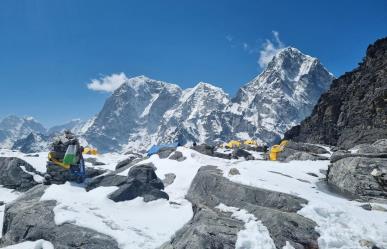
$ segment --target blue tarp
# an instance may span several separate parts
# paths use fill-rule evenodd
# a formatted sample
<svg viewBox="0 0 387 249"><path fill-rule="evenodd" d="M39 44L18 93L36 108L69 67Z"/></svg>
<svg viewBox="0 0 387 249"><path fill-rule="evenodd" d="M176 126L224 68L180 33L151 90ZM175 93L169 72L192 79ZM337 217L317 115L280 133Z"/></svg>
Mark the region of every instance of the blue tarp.
<svg viewBox="0 0 387 249"><path fill-rule="evenodd" d="M181 145L178 143L171 143L169 144L165 144L153 145L147 152L147 156L150 156L159 152L161 150L159 149L166 148L175 148Z"/></svg>

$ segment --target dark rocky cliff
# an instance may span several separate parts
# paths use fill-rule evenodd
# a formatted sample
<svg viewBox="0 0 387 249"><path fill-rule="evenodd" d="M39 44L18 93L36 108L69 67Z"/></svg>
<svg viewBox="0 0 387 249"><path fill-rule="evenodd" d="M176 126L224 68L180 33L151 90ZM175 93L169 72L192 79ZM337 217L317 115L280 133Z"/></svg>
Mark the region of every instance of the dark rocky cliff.
<svg viewBox="0 0 387 249"><path fill-rule="evenodd" d="M285 138L303 142L327 144L337 146L348 149L358 144L367 143L372 143L378 139L387 138L387 37L378 40L372 45L368 47L363 63L359 63L359 67L348 73L333 81L329 91L321 96L311 115L302 122L285 133Z"/></svg>

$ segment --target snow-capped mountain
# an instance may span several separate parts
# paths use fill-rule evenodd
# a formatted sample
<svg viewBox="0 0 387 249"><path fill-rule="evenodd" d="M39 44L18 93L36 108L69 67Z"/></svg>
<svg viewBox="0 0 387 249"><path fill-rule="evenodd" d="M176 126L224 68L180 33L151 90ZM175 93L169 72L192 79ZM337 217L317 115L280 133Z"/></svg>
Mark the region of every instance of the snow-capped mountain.
<svg viewBox="0 0 387 249"><path fill-rule="evenodd" d="M230 103L230 97L220 88L207 83L200 82L195 87L184 90L177 104L172 109L167 111L163 118L163 122L158 131L159 142L169 141L170 142L177 140L181 142L194 141L216 141L220 140L223 134L225 124L224 124L221 114Z"/></svg>
<svg viewBox="0 0 387 249"><path fill-rule="evenodd" d="M20 152L27 153L32 153L44 151L47 151L54 137L53 136L45 135L39 133L31 132L29 135L23 138L19 139L15 141L12 147L13 150L19 150Z"/></svg>
<svg viewBox="0 0 387 249"><path fill-rule="evenodd" d="M248 122L247 127L255 127L258 129L250 131L246 130L246 124L241 122L243 127L236 127L237 131L242 132L246 131L250 137L259 138L266 142L274 141L276 137L280 137L290 128L298 123L311 113L321 94L327 91L334 77L316 58L303 54L297 48L288 47L280 51L272 60L263 72L245 86L241 87L233 101L234 103L230 108L230 112L243 116L243 120Z"/></svg>
<svg viewBox="0 0 387 249"><path fill-rule="evenodd" d="M270 143L279 139L287 129L298 123L310 114L320 95L328 89L334 76L325 69L317 59L302 53L297 49L289 47L281 50L272 60L264 71L250 82L240 88L235 98L231 99L222 89L207 83L198 83L195 87L183 90L177 85L155 80L142 76L129 79L116 90L109 98L101 111L85 134L85 138L89 143L103 151L125 149L145 149L154 143L159 143L176 141L185 142L192 141L211 144L232 139L246 139L250 138Z"/></svg>
<svg viewBox="0 0 387 249"><path fill-rule="evenodd" d="M85 134L87 141L98 148L103 151L112 150L116 150L129 143L136 147L141 146L147 146L154 142L154 135L162 122L165 112L173 108L180 98L182 90L179 86L151 79L144 76L141 76L129 79L116 90L107 100L101 111L96 117L93 123Z"/></svg>
<svg viewBox="0 0 387 249"><path fill-rule="evenodd" d="M79 135L83 135L93 123L95 118L94 117L88 120L84 121L83 121L80 119L75 119L70 121L70 122L60 125L54 126L49 129L48 129L47 133L51 135L64 132L65 130L69 130L73 133Z"/></svg>
<svg viewBox="0 0 387 249"><path fill-rule="evenodd" d="M46 130L43 125L38 122L32 117L25 117L9 116L0 121L0 147L9 149L13 147L14 142L21 138L27 137L30 133L46 134Z"/></svg>

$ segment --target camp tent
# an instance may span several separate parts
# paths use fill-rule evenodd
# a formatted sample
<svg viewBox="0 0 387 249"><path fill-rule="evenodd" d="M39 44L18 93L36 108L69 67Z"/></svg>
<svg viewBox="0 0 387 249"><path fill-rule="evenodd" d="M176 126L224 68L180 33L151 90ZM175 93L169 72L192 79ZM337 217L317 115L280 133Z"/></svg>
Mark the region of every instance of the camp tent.
<svg viewBox="0 0 387 249"><path fill-rule="evenodd" d="M97 155L98 153L97 149L88 147L86 147L84 148L82 153L84 154L93 155Z"/></svg>
<svg viewBox="0 0 387 249"><path fill-rule="evenodd" d="M245 140L244 143L244 145L255 146L257 146L257 142L253 140Z"/></svg>
<svg viewBox="0 0 387 249"><path fill-rule="evenodd" d="M273 161L277 160L278 156L278 154L282 152L284 148L288 143L288 140L284 140L278 145L273 145L270 150L270 152L269 159Z"/></svg>
<svg viewBox="0 0 387 249"><path fill-rule="evenodd" d="M178 143L171 143L169 144L164 144L154 145L147 151L147 155L148 157L159 152L161 149L166 148L175 148L181 145Z"/></svg>
<svg viewBox="0 0 387 249"><path fill-rule="evenodd" d="M234 140L229 141L226 145L227 148L233 148L237 147L237 148L241 146L241 142Z"/></svg>

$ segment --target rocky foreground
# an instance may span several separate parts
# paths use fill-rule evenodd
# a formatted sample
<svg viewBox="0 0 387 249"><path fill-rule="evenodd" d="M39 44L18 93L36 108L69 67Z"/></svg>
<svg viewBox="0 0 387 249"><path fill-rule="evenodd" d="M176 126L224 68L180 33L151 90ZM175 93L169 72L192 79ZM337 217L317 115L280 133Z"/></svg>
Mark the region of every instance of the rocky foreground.
<svg viewBox="0 0 387 249"><path fill-rule="evenodd" d="M30 155L9 151L1 151L0 164L0 223L3 223L0 243L0 247L11 248L16 245L26 248L113 248L268 248L303 249L326 248L387 248L387 212L386 169L387 140L380 140L372 144L359 145L347 151L324 146L290 142L276 162L262 160L263 155L252 151L234 151L229 153L206 146L198 146L194 150L182 147L175 150L165 150L149 158L140 158L136 155L105 154L86 158L89 178L85 184L61 183L45 186L40 183L45 167L45 153Z"/></svg>

